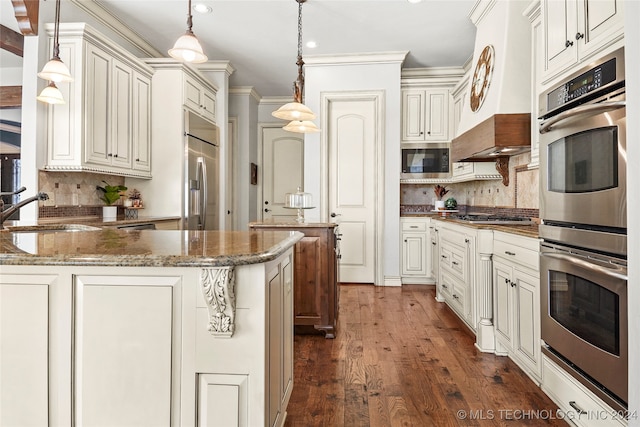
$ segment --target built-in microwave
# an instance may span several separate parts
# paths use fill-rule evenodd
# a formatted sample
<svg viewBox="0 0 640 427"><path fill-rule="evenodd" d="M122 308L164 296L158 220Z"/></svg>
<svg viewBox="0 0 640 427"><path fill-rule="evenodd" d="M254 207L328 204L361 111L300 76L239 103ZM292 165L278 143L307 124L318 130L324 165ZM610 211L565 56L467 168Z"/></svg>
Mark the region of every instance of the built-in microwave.
<svg viewBox="0 0 640 427"><path fill-rule="evenodd" d="M446 178L450 177L451 167L450 144L446 143L435 144L431 143L406 143L401 145L401 157L402 165L401 179L425 179Z"/></svg>

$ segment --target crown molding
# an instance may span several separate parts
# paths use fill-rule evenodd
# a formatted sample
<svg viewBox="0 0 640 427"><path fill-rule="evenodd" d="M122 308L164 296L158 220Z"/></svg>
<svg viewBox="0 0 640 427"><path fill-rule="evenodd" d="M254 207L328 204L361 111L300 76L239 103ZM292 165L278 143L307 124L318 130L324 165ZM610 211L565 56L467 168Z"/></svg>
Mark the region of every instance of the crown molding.
<svg viewBox="0 0 640 427"><path fill-rule="evenodd" d="M388 64L403 63L409 51L396 51L394 52L364 53L349 54L319 55L308 56L304 58L305 66L339 65L354 65L390 63Z"/></svg>
<svg viewBox="0 0 640 427"><path fill-rule="evenodd" d="M232 66L230 61L222 60L209 60L209 61L196 65L196 68L200 71L217 72L221 71L225 72L229 77L236 69Z"/></svg>
<svg viewBox="0 0 640 427"><path fill-rule="evenodd" d="M125 38L134 46L145 54L151 57L163 57L166 55L156 49L137 33L125 24L117 17L108 11L102 6L94 1L80 0L69 0L69 2L95 19L101 24Z"/></svg>
<svg viewBox="0 0 640 427"><path fill-rule="evenodd" d="M250 96L257 100L259 102L261 101L261 97L258 92L257 92L253 86L236 86L234 87L230 87L229 90L229 95L245 95Z"/></svg>

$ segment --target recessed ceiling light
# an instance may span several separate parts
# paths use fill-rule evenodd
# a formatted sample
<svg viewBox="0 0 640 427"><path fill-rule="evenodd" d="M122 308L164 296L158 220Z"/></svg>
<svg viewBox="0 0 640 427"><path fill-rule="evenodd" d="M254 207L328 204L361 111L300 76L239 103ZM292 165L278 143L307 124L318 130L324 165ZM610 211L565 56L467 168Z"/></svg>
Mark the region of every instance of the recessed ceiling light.
<svg viewBox="0 0 640 427"><path fill-rule="evenodd" d="M202 14L211 13L213 8L203 3L196 3L193 7L193 9L194 11Z"/></svg>
<svg viewBox="0 0 640 427"><path fill-rule="evenodd" d="M315 48L317 47L317 43L314 41L308 41L305 46L309 48Z"/></svg>

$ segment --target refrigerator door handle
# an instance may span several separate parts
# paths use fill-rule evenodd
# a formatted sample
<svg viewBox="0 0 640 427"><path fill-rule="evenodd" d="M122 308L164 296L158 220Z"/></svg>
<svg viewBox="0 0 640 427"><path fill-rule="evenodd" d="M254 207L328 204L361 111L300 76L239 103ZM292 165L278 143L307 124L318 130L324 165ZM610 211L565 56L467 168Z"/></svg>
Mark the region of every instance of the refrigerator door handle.
<svg viewBox="0 0 640 427"><path fill-rule="evenodd" d="M203 157L199 157L198 160L200 172L200 176L197 178L201 181L200 190L201 194L200 201L201 205L200 214L200 226L202 230L206 229L205 226L206 226L207 202L208 191L207 186L208 181L207 178L207 169L206 164Z"/></svg>

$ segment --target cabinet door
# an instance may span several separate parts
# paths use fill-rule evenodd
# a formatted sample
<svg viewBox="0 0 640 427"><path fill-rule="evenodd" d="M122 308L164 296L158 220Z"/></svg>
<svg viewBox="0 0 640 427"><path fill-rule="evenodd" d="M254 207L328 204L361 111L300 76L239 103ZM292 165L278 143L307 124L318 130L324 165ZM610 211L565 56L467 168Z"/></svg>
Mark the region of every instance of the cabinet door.
<svg viewBox="0 0 640 427"><path fill-rule="evenodd" d="M448 130L449 126L448 120L449 116L448 112L449 104L449 92L446 90L428 90L425 92L426 126L424 140L428 142L435 141L447 141L449 134Z"/></svg>
<svg viewBox="0 0 640 427"><path fill-rule="evenodd" d="M402 258L403 262L402 275L427 276L426 261L426 247L427 241L425 233L403 233L403 249Z"/></svg>
<svg viewBox="0 0 640 427"><path fill-rule="evenodd" d="M425 91L412 89L402 91L402 117L403 123L402 132L402 140L407 141L425 141Z"/></svg>
<svg viewBox="0 0 640 427"><path fill-rule="evenodd" d="M133 99L133 138L132 142L133 146L133 155L132 168L136 170L151 171L151 87L150 89L151 82L149 78L136 73L134 76Z"/></svg>
<svg viewBox="0 0 640 427"><path fill-rule="evenodd" d="M609 43L612 43L618 37L622 36L624 28L624 22L623 9L624 1L620 0L582 0L578 2L578 23L584 23L584 28L578 28L576 35L580 57L594 52Z"/></svg>
<svg viewBox="0 0 640 427"><path fill-rule="evenodd" d="M216 118L215 112L216 106L216 102L215 93L207 90L203 90L201 94L201 98L202 106L201 111L202 115L214 123Z"/></svg>
<svg viewBox="0 0 640 427"><path fill-rule="evenodd" d="M516 284L515 291L515 295L517 310L516 324L515 350L520 358L535 367L537 367L536 371L539 372L540 360L540 317L539 278L521 271L515 270L513 274L513 278Z"/></svg>
<svg viewBox="0 0 640 427"><path fill-rule="evenodd" d="M110 96L111 92L110 83L110 65L111 58L106 54L90 44L86 44L86 62L85 103L84 107L85 121L84 137L86 162L103 165L110 165L111 161L109 139L110 141ZM74 114L82 115L83 111L78 111Z"/></svg>
<svg viewBox="0 0 640 427"><path fill-rule="evenodd" d="M282 344L282 385L281 406L285 411L292 392L294 371L293 368L293 338L294 332L293 319L293 315L284 315L283 319ZM283 297L283 313L293 313L293 289L294 281L293 264L290 256L282 263Z"/></svg>
<svg viewBox="0 0 640 427"><path fill-rule="evenodd" d="M201 87L198 83L191 79L185 77L184 84L184 104L192 109L196 112L199 112L201 105Z"/></svg>
<svg viewBox="0 0 640 427"><path fill-rule="evenodd" d="M322 237L321 233L315 230L304 231L305 235L295 246L295 272L294 313L296 325L318 325L325 324L323 304L323 298L326 302L326 295L327 277L326 243Z"/></svg>
<svg viewBox="0 0 640 427"><path fill-rule="evenodd" d="M575 37L578 30L577 25L577 7L576 0L543 0L542 4L544 24L545 56L545 71L547 75L551 75L561 70L577 61L577 47Z"/></svg>
<svg viewBox="0 0 640 427"><path fill-rule="evenodd" d="M132 107L133 89L133 71L131 67L113 58L112 63L112 115L110 139L110 150L107 156L111 158L111 162L113 166L129 169L131 168L132 130L132 123L133 111Z"/></svg>
<svg viewBox="0 0 640 427"><path fill-rule="evenodd" d="M512 324L513 318L512 285L512 270L510 266L501 262L497 258L494 261L494 290L495 294L494 303L494 321L496 332L501 340L507 343L508 348L512 348L513 336L513 328Z"/></svg>

